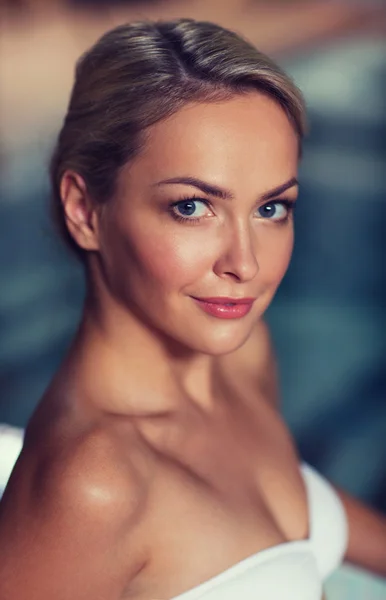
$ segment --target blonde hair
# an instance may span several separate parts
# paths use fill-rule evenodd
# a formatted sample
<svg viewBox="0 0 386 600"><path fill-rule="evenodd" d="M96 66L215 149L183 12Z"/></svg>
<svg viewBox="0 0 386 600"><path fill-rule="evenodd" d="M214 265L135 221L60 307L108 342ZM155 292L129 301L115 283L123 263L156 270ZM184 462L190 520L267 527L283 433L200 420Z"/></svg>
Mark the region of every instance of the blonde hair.
<svg viewBox="0 0 386 600"><path fill-rule="evenodd" d="M147 128L172 114L188 102L224 100L235 95L254 90L268 95L281 105L292 124L299 140L299 150L305 131L305 109L302 95L289 77L269 58L237 34L216 24L188 19L180 19L166 22L139 22L122 25L104 34L79 60L76 67L75 80L68 109L51 162L52 206L55 220L65 239L78 254L83 253L70 236L65 224L59 189L61 178L66 170L73 170L83 178L93 202L104 204L113 196L120 167L136 157L145 142Z"/></svg>

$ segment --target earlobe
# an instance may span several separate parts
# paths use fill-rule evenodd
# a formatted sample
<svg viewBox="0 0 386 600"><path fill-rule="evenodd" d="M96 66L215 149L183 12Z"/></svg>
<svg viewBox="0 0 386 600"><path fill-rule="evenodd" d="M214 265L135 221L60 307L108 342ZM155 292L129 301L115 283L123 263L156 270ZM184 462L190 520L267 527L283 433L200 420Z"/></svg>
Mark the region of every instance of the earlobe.
<svg viewBox="0 0 386 600"><path fill-rule="evenodd" d="M66 224L71 236L80 247L86 250L97 250L99 247L98 241L96 212L87 190L87 187L82 177L73 171L66 171L63 175L60 186L60 194L63 207Z"/></svg>

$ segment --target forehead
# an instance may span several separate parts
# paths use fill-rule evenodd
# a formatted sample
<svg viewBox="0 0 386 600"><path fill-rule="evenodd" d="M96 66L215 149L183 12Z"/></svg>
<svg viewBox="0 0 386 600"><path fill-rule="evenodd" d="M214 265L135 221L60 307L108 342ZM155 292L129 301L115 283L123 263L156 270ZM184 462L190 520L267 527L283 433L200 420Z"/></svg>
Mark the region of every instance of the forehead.
<svg viewBox="0 0 386 600"><path fill-rule="evenodd" d="M246 185L250 184L256 187L258 181L262 190L276 186L296 175L298 158L298 140L292 125L280 105L265 95L253 92L218 103L199 103L187 105L167 119L158 123L150 128L146 144L141 154L130 167L131 175L157 180L179 176L192 176L199 177L212 183L236 189L242 182Z"/></svg>

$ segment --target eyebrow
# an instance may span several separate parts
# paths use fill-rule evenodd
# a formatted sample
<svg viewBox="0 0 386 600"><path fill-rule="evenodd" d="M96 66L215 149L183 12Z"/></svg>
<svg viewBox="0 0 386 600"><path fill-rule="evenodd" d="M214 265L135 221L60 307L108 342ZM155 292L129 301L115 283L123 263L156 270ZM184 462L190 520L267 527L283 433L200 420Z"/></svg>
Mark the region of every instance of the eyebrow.
<svg viewBox="0 0 386 600"><path fill-rule="evenodd" d="M278 196L284 192L291 188L299 185L299 183L296 177L293 177L285 183L264 194L261 199L264 200L268 200Z"/></svg>
<svg viewBox="0 0 386 600"><path fill-rule="evenodd" d="M210 184L200 179L192 177L177 177L160 181L153 185L157 186L173 184L181 184L195 187L206 194L226 200L230 200L234 199L234 194L228 190L212 184ZM294 177L283 184L265 193L261 198L261 200L265 201L276 197L285 191L295 186L299 185L296 177Z"/></svg>
<svg viewBox="0 0 386 600"><path fill-rule="evenodd" d="M191 186L195 187L204 193L212 196L227 200L230 200L234 198L234 196L231 192L220 187L206 182L197 178L191 177L177 177L157 182L157 186L165 184L182 184Z"/></svg>

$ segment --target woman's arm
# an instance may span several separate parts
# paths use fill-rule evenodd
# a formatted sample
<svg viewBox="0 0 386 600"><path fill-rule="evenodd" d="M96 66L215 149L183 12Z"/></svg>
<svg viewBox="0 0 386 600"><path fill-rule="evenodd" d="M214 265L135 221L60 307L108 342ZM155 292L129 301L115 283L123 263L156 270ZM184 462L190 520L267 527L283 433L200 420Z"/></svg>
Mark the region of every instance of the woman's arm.
<svg viewBox="0 0 386 600"><path fill-rule="evenodd" d="M48 452L37 462L34 455L23 451L12 475L0 505L0 598L10 600L117 600L144 563L144 559L138 551L132 537L133 526L141 513L142 490L136 472L120 456L114 441L103 432L95 433L68 449L52 453Z"/></svg>
<svg viewBox="0 0 386 600"><path fill-rule="evenodd" d="M386 516L379 513L365 505L345 492L338 489L337 491L342 501L346 511L349 527L349 537L348 546L345 559L349 562L355 565L366 569L378 575L386 577Z"/></svg>

